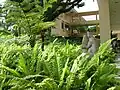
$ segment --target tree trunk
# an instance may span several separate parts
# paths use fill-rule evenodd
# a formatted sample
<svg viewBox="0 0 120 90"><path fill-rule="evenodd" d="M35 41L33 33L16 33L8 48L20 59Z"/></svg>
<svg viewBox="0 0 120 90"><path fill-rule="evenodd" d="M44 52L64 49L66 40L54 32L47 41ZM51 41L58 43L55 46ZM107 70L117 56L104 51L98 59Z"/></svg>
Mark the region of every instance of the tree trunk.
<svg viewBox="0 0 120 90"><path fill-rule="evenodd" d="M33 48L35 45L35 41L36 43L35 39L35 35L28 35L30 36L30 40L29 41L31 47Z"/></svg>
<svg viewBox="0 0 120 90"><path fill-rule="evenodd" d="M51 34L51 28L48 28L48 35L50 38Z"/></svg>

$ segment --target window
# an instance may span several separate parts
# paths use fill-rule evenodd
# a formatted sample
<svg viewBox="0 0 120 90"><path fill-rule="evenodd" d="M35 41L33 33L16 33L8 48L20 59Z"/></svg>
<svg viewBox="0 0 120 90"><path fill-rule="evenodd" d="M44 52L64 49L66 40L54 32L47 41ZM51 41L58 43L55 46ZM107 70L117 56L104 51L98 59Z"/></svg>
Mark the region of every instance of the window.
<svg viewBox="0 0 120 90"><path fill-rule="evenodd" d="M62 29L64 29L64 22L62 22L61 25Z"/></svg>
<svg viewBox="0 0 120 90"><path fill-rule="evenodd" d="M70 30L70 28L68 24L65 24L65 30Z"/></svg>

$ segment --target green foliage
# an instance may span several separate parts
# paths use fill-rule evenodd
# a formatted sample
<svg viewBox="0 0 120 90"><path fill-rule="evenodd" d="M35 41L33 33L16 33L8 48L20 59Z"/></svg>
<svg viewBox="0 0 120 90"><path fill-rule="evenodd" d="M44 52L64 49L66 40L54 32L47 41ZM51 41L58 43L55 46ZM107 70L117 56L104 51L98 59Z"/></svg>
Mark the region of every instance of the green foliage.
<svg viewBox="0 0 120 90"><path fill-rule="evenodd" d="M1 49L0 50L1 54L0 55L0 73L1 71L0 78L0 84L1 90L9 90L7 89L14 90L64 90L105 90L109 89L113 87L117 88L115 80L116 69L115 65L109 63L113 60L115 56L112 52L111 48L109 47L110 43L110 41L107 42L101 45L98 52L94 55L92 59L88 59L89 55L81 56L81 52L80 47L75 46L68 43L68 42L64 45L58 44L54 41L55 42L51 43L46 47L45 46L45 51L41 51L40 46L41 45L37 44L32 49L29 45L19 46L15 44L7 45L9 44L4 44L0 45ZM107 58L108 55L109 57L109 53L112 57L111 58Z"/></svg>
<svg viewBox="0 0 120 90"><path fill-rule="evenodd" d="M84 6L84 2L83 4L82 0L11 0L10 1L19 3L23 3L26 5L21 6L25 8L23 11L27 13L28 12L32 10L30 9L33 9L37 11L35 8L36 8L36 5L32 4L36 1L37 1L38 5L37 3L37 7L41 7L40 6L44 7L45 13L43 14L44 18L44 20L42 21L49 22L47 21L52 21L56 18L62 13L64 13L68 12L74 8L76 5L78 8ZM28 3L29 2L31 3Z"/></svg>
<svg viewBox="0 0 120 90"><path fill-rule="evenodd" d="M79 31L81 32L85 32L87 30L88 26L75 26L72 28L74 28Z"/></svg>
<svg viewBox="0 0 120 90"><path fill-rule="evenodd" d="M81 32L84 32L88 30L89 28L89 31L94 32L96 31L96 26L89 27L87 26L73 26L73 28Z"/></svg>
<svg viewBox="0 0 120 90"><path fill-rule="evenodd" d="M24 35L22 34L27 34L29 37L29 42L32 48L33 47L34 47L36 39L36 35L38 35L43 32L47 29L55 25L56 24L52 21L50 22L46 21L45 23L44 18L44 16L43 16L45 12L47 9L47 8L51 7L51 3L55 1L50 1L44 0L44 6L43 8L40 4L40 1L38 0L22 0L21 2L15 1L14 3L14 0L6 0L5 5L4 3L3 13L7 12L5 18L6 23L9 28L11 29L11 33L13 33L13 35L18 37L19 36ZM41 36L43 39L44 37L44 32L42 37L42 33Z"/></svg>
<svg viewBox="0 0 120 90"><path fill-rule="evenodd" d="M88 28L90 30L88 31L95 32L96 30L96 26L92 26Z"/></svg>
<svg viewBox="0 0 120 90"><path fill-rule="evenodd" d="M39 0L7 0L4 6L3 12L7 12L6 17L6 22L8 26L13 26L13 34L19 37L9 36L8 36L1 34L0 41L1 41L0 48L0 89L3 90L106 90L118 88L119 82L115 80L116 69L115 65L111 64L111 62L113 62L115 55L112 51L112 50L109 46L111 41L109 41L101 45L97 53L90 59L89 60L89 55L81 56L81 49L80 47L76 45L72 45L67 42L66 44L58 43L54 42L49 44L46 46L44 51L42 51L40 47L41 45L38 43L34 43L36 35L40 33L41 31L49 28L54 25L54 22L48 22L54 20L55 18L56 17L62 13L69 11L75 6L82 6L81 1L83 0L65 0L67 1L59 0L45 0L41 4ZM35 44L33 48L30 47L29 43L26 42L30 42L31 44ZM25 36L20 36L23 34L28 34Z"/></svg>
<svg viewBox="0 0 120 90"><path fill-rule="evenodd" d="M13 27L13 28L18 34L19 36L22 33L27 33L25 34L31 35L40 33L40 30L44 30L54 25L54 23L52 22L43 22L43 15L47 8L50 7L50 3L49 2L45 2L45 6L43 7L42 8L39 4L39 1L36 0L36 1L31 2L31 0L23 0L23 2L19 3L20 2L15 2L7 0L4 6L3 12L4 11L8 11L8 13L6 17L6 22L9 23L7 24L12 23ZM30 10L29 12L25 12L26 10ZM34 9L33 7L34 5Z"/></svg>
<svg viewBox="0 0 120 90"><path fill-rule="evenodd" d="M43 45L41 46L44 51L44 31L49 28L55 25L55 23L53 22L57 16L58 17L61 13L69 12L68 11L72 10L75 6L80 7L81 7L85 4L81 2L83 0L66 0L68 1L60 0L40 0L42 1L36 0L6 0L3 10L4 13L6 13L5 20L6 18L6 25L7 27L11 27L12 26L11 30L14 36L20 36L22 34L28 34L28 35L30 38L29 42L30 42L31 47L34 47L36 39L35 41L36 34L37 35L41 33L41 36Z"/></svg>

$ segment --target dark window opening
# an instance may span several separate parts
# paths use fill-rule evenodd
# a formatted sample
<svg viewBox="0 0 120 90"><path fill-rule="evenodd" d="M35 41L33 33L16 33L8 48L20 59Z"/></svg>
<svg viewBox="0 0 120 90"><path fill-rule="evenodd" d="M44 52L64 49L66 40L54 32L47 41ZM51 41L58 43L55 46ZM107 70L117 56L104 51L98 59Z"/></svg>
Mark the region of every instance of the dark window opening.
<svg viewBox="0 0 120 90"><path fill-rule="evenodd" d="M68 24L65 24L65 28L66 30L70 30L70 28Z"/></svg>
<svg viewBox="0 0 120 90"><path fill-rule="evenodd" d="M61 26L63 30L64 28L64 23L62 21Z"/></svg>

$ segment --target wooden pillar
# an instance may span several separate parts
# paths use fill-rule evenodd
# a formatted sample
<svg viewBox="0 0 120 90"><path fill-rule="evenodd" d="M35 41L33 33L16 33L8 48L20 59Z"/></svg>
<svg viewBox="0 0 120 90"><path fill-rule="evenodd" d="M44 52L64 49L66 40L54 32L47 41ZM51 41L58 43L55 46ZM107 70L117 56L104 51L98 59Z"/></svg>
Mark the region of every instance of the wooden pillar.
<svg viewBox="0 0 120 90"><path fill-rule="evenodd" d="M101 43L102 43L110 39L111 38L110 34L111 36L110 32L111 34L110 27L110 20L109 7L109 0L98 0L99 12L99 17L100 21L99 19L100 27L100 37Z"/></svg>
<svg viewBox="0 0 120 90"><path fill-rule="evenodd" d="M97 23L96 25L96 35L100 34L99 33L99 28ZM98 19L97 15L99 14L96 14L96 20L98 20Z"/></svg>

